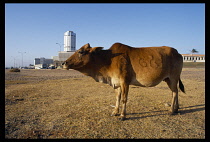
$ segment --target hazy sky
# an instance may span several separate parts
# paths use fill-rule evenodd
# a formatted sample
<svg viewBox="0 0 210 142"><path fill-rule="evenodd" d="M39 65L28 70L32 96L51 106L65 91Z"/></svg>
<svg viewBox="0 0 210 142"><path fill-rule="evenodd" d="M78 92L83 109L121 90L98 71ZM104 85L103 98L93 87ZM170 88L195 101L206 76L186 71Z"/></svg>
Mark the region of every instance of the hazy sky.
<svg viewBox="0 0 210 142"><path fill-rule="evenodd" d="M192 4L128 4L57 4L59 3L52 4L46 3L48 4L9 4L9 3L5 5L5 66L13 66L15 57L15 59L17 66L22 65L22 57L20 52L27 52L23 54L24 64L25 65L33 64L34 58L41 58L39 57L51 58L51 56L57 56L60 49L59 45L55 43L63 44L64 40L63 36L65 32L69 30L76 33L76 49L78 49L85 44L89 42L92 47L96 46L100 46L108 49L114 42L120 42L135 47L162 46L170 46L175 48L182 54L191 53L188 51L194 48L198 50L200 54L205 54L205 4L200 3ZM63 47L61 49L63 52Z"/></svg>

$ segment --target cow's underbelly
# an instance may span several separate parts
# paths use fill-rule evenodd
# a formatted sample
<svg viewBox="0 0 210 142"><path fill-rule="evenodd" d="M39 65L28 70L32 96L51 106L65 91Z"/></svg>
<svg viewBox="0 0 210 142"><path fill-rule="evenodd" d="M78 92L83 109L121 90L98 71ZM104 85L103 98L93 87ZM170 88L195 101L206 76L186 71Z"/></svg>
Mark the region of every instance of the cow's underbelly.
<svg viewBox="0 0 210 142"><path fill-rule="evenodd" d="M146 68L142 68L138 70L136 69L131 79L131 83L129 84L133 85L147 87L152 87L157 85L166 78L169 77L169 73L167 69L159 68L160 69Z"/></svg>
<svg viewBox="0 0 210 142"><path fill-rule="evenodd" d="M134 85L144 87L151 87L155 86L161 82L160 80L156 81L146 81L142 80L140 81L136 80L132 80L132 83L131 81L130 85Z"/></svg>
<svg viewBox="0 0 210 142"><path fill-rule="evenodd" d="M161 76L157 77L151 76L150 77L146 76L138 76L136 77L132 77L130 84L131 85L133 85L145 87L152 87L157 85L166 78L168 77L162 77L164 76L160 77ZM110 77L98 76L94 78L97 82L105 83L110 85L111 86L115 89L119 87L120 87L121 83L122 83L119 77Z"/></svg>
<svg viewBox="0 0 210 142"><path fill-rule="evenodd" d="M113 78L110 77L98 76L94 79L98 82L99 82L103 83L108 84L114 88L115 89L119 87L120 87L120 79L116 77L111 77Z"/></svg>
<svg viewBox="0 0 210 142"><path fill-rule="evenodd" d="M142 78L138 77L140 78L133 77L131 81L130 85L142 86L143 87L152 87L158 85L163 79L164 81L164 77L152 78Z"/></svg>

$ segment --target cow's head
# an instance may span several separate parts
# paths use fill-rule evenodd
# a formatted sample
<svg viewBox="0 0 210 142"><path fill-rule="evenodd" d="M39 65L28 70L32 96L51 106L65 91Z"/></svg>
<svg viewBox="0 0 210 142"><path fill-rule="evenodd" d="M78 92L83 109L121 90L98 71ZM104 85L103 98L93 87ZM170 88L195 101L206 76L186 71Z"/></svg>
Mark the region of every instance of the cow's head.
<svg viewBox="0 0 210 142"><path fill-rule="evenodd" d="M102 47L96 47L92 48L89 43L87 43L78 50L64 62L62 63L63 67L63 69L67 69L65 70L72 69L77 69L75 70L83 68L93 63L94 61L93 57L95 53L96 55L97 53L98 52L104 48Z"/></svg>

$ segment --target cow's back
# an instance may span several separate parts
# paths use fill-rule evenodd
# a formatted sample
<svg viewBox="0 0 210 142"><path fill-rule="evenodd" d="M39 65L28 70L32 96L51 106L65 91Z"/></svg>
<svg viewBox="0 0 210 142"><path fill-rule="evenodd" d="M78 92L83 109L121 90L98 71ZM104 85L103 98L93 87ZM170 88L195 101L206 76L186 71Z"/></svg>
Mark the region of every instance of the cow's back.
<svg viewBox="0 0 210 142"><path fill-rule="evenodd" d="M123 55L123 59L126 58L126 63L128 63L129 68L125 69L129 71L126 71L130 79L130 84L144 86L154 86L156 85L165 78L169 77L172 75L180 75L182 67L183 61L182 56L178 53L176 49L169 47L165 46L159 47L150 47L134 48L120 43L116 43L109 49L111 49L113 53L122 53ZM120 57L117 58L119 59L115 58L116 63L117 61L119 62Z"/></svg>

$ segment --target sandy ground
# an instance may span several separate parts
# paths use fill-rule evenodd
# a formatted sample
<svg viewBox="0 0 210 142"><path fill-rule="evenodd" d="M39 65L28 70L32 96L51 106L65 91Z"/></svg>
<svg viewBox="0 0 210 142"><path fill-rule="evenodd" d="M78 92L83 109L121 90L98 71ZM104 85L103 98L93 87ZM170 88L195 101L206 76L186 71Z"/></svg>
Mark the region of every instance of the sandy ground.
<svg viewBox="0 0 210 142"><path fill-rule="evenodd" d="M205 138L205 68L184 68L182 74L182 81L185 87L186 93L179 92L180 109L178 115L168 115L170 108L167 104L171 104L171 92L164 81L155 87L148 88L144 88L136 86L130 86L127 107L127 120L123 121L119 121L117 116L110 117L115 103L115 94L114 89L105 84L95 82L92 78L84 76L78 72L73 70L66 71L64 70L22 70L16 73L5 70L5 138L17 138L34 139L67 138L126 138L130 139L153 138L157 139L172 138L196 138L201 139Z"/></svg>

